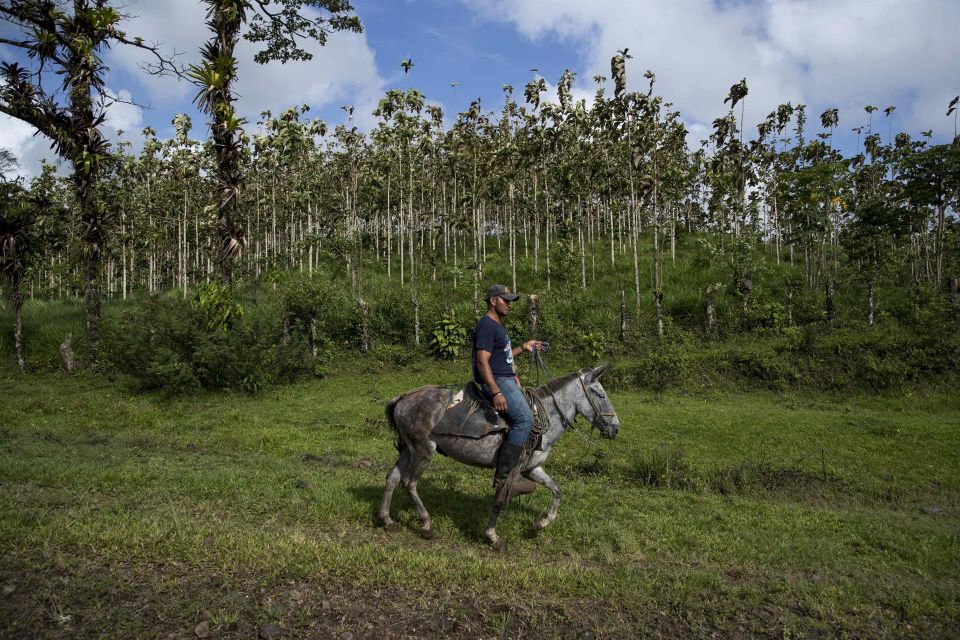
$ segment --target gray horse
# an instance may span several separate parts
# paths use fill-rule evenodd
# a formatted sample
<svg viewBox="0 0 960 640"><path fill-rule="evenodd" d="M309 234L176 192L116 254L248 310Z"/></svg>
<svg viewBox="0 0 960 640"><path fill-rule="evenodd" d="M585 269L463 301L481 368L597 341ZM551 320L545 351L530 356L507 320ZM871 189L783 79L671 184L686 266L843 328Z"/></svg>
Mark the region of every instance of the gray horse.
<svg viewBox="0 0 960 640"><path fill-rule="evenodd" d="M436 451L472 466L493 468L503 436L502 430L479 439L473 439L431 433L447 408L449 393L441 387L425 387L391 399L387 404L386 416L398 435L399 458L388 474L378 516L387 530L394 531L398 527L390 516L391 501L395 489L400 482L413 501L421 523L420 534L427 539L432 537L431 519L418 494L416 486ZM534 390L545 413L546 424L539 447L534 450L520 470L523 476L549 489L554 497L547 513L533 523L533 532L538 533L555 519L561 496L561 489L542 467L555 443L575 421L579 414L596 426L604 437L614 438L619 430L619 421L610 401L599 380L609 365L605 364L595 369L585 368L558 378ZM490 512L484 537L496 550L504 550L505 544L494 529L503 503L495 500Z"/></svg>

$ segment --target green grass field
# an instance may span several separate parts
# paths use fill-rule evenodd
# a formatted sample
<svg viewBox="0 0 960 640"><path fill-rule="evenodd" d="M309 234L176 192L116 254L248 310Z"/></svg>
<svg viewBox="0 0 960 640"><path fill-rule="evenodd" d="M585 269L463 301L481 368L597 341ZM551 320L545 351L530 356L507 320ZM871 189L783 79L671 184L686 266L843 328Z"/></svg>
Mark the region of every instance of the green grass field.
<svg viewBox="0 0 960 640"><path fill-rule="evenodd" d="M258 396L208 394L173 400L129 392L121 382L0 372L0 637L195 637L195 626L205 623L212 637L354 637L689 637L958 637L960 631L960 405L955 395L838 398L768 394L691 396L614 393L623 429L615 441L599 441L584 423L559 443L546 467L565 490L558 518L538 539L526 532L550 501L543 489L512 504L497 529L510 543L504 556L485 548L481 536L490 497L489 474L438 456L419 487L434 518L435 539L420 540L410 501L398 490L393 510L403 529L391 535L374 525L385 472L395 459L392 433L382 417L385 400L409 387L462 380L465 365L420 362L404 371L359 359L327 379L267 390Z"/></svg>

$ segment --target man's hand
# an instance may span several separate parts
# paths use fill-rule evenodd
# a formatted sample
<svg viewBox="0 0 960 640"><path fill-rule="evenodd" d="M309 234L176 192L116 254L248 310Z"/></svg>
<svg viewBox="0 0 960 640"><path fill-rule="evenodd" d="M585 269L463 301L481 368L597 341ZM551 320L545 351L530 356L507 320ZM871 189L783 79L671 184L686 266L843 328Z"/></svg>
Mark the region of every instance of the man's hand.
<svg viewBox="0 0 960 640"><path fill-rule="evenodd" d="M543 344L543 342L539 340L528 340L527 342L523 343L522 347L523 351L532 352L536 350L540 350Z"/></svg>
<svg viewBox="0 0 960 640"><path fill-rule="evenodd" d="M505 413L508 408L508 404L503 393L499 393L493 397L493 401L494 407L498 413Z"/></svg>

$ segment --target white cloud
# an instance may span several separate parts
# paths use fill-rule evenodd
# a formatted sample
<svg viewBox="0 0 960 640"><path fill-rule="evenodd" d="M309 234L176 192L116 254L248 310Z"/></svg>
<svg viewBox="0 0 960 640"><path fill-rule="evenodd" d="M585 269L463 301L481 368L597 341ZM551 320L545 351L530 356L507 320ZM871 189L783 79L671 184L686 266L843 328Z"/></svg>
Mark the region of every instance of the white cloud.
<svg viewBox="0 0 960 640"><path fill-rule="evenodd" d="M275 113L305 103L316 109L331 105L354 104L359 117L362 107L373 109L385 83L377 72L373 52L367 43L365 34L339 32L330 35L325 46L303 39L300 44L314 56L311 61L272 62L262 66L254 62L254 55L263 45L241 39L237 44L238 78L235 87L238 96L237 111L254 124L262 110L270 110ZM182 64L198 64L200 49L210 37L204 6L195 0L168 0L164 1L130 0L126 13L138 16L124 25L129 34L142 36L146 41L160 43L161 50L181 53L177 60ZM139 67L151 60L150 55L127 47L112 54L111 63L140 78L152 105L165 111L184 110L197 90L190 83L169 78L152 78L144 75ZM304 9L306 15L316 12L311 9Z"/></svg>
<svg viewBox="0 0 960 640"><path fill-rule="evenodd" d="M311 61L257 65L253 59L258 46L241 39L238 45L237 110L253 127L261 111L269 109L276 114L290 107L306 103L316 111L326 106L355 105L354 125L367 130L375 124L372 113L386 84L377 71L373 51L367 42L365 34L335 33L329 37L326 46L304 42L305 48L315 56ZM152 54L129 46L117 45L104 55L111 72L106 79L111 85L128 87L117 94L125 101L138 104L115 103L109 108L103 133L114 143L118 129L125 130L124 138L134 142L134 151L142 142L138 131L146 124L154 124L161 137L174 134L170 122L175 113L193 111L190 102L196 90L190 83L170 77L152 77L142 70L142 65L156 61ZM129 37L140 36L149 44L157 44L161 52L181 54L176 58L180 64L197 63L201 46L210 38L204 5L196 0L129 0L122 12L130 17L121 25ZM39 159L55 160L44 137L34 138L28 125L0 115L0 145L14 151L26 176L39 173ZM203 135L207 128L203 119L194 117L194 135ZM146 115L139 104L152 108Z"/></svg>
<svg viewBox="0 0 960 640"><path fill-rule="evenodd" d="M750 92L745 104L747 122L750 127L782 102L806 103L812 126L823 108L841 107L841 130L865 123L864 104L897 105L895 126L916 135L922 129L933 127L946 138L948 124L942 114L949 97L959 91L956 64L960 57L960 39L955 36L960 23L960 3L955 0L765 0L754 2L718 2L714 0L599 0L483 0L471 4L486 18L512 23L520 33L534 40L552 36L575 43L584 51L579 85L597 73L609 76L609 58L619 49L629 46L628 82L632 88L642 88L642 72L649 68L658 75L657 91L676 106L691 125L708 123L725 112L724 101L730 86L746 76Z"/></svg>
<svg viewBox="0 0 960 640"><path fill-rule="evenodd" d="M10 149L17 159L19 166L17 174L24 177L32 177L40 174L41 159L55 164L60 161L50 146L50 140L45 136L37 134L31 125L3 114L0 118L0 148ZM134 141L135 150L143 143L138 134L143 124L143 109L132 103L131 91L125 89L114 92L108 88L107 93L121 100L108 105L105 122L101 127L101 132L111 143L116 143L120 131L124 132L123 139ZM61 170L67 169L67 165L61 164Z"/></svg>
<svg viewBox="0 0 960 640"><path fill-rule="evenodd" d="M204 4L195 0L129 0L122 11L127 17L121 26L130 38L141 37L147 45L156 46L162 55L173 58L180 66L195 63L199 60L200 47L209 37L209 31L206 25L206 10ZM107 54L106 59L111 68L124 72L141 85L143 91L137 92L138 101L165 110L184 101L189 101L195 92L189 83L169 76L163 77L149 76L142 69L143 65L156 63L156 57L149 52L129 46L117 45Z"/></svg>
<svg viewBox="0 0 960 640"><path fill-rule="evenodd" d="M307 104L314 110L327 106L337 107L351 104L355 107L354 120L361 127L383 93L384 83L377 72L373 53L363 34L336 33L331 35L323 47L313 43L305 47L314 57L308 61L292 61L282 65L274 61L266 65L257 65L253 59L259 45L245 41L238 44L237 111L253 122L264 109L277 113L291 106Z"/></svg>
<svg viewBox="0 0 960 640"><path fill-rule="evenodd" d="M52 162L56 160L56 156L50 149L50 140L43 135L35 135L35 129L28 124L5 115L0 115L0 148L5 148L11 150L17 159L19 165L10 177L16 176L29 177L39 174L41 160L45 159Z"/></svg>
<svg viewBox="0 0 960 640"><path fill-rule="evenodd" d="M132 103L133 97L129 90L124 89L110 95L116 96L119 100L108 105L104 127L104 135L111 138L116 137L117 132L122 131L131 133L138 132L143 126L143 109L139 106Z"/></svg>

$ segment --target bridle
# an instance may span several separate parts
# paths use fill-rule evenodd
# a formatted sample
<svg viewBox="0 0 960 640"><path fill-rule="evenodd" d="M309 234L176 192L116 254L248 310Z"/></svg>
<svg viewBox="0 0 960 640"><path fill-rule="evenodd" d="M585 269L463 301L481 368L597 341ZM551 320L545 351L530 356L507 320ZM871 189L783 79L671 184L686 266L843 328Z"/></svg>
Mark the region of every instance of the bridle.
<svg viewBox="0 0 960 640"><path fill-rule="evenodd" d="M585 381L583 374L579 372L577 374L585 395L594 413L594 417L591 424L599 430L602 427L608 427L612 425L612 418L616 417L616 412L602 412L597 406ZM596 424L602 420L601 424Z"/></svg>
<svg viewBox="0 0 960 640"><path fill-rule="evenodd" d="M600 411L591 394L583 374L578 371L577 375L586 398L594 414L591 426L600 430L604 427L612 426L616 413ZM541 371L547 376L548 380L553 378L539 350L535 350L531 353L532 363L536 368L538 384ZM573 423L567 420L557 402L552 388L549 393L552 401L565 430L573 426ZM545 342L543 351L549 350L549 344Z"/></svg>

